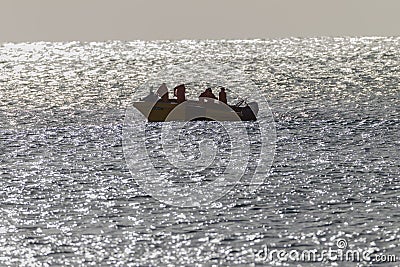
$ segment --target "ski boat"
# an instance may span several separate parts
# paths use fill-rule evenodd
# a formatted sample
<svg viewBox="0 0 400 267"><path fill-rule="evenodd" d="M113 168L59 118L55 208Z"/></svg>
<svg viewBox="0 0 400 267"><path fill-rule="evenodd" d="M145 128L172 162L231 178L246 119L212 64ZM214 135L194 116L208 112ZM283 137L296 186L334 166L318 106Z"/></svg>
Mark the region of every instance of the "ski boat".
<svg viewBox="0 0 400 267"><path fill-rule="evenodd" d="M236 105L228 105L215 99L209 98L201 98L199 101L187 100L179 104L173 98L168 101L162 101L156 96L154 97L148 97L138 102L134 102L133 106L147 118L149 122L180 121L207 120L220 121L257 121L258 105L256 102L246 103L242 101Z"/></svg>

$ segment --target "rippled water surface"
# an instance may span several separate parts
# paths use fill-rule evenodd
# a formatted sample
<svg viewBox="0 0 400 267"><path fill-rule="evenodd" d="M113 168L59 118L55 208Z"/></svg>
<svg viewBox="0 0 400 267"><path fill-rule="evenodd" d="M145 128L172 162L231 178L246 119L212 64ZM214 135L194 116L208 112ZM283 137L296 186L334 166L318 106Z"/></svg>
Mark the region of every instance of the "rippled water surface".
<svg viewBox="0 0 400 267"><path fill-rule="evenodd" d="M304 250L333 248L339 238L346 239L349 248L369 249L386 254L396 254L400 263L400 159L400 92L400 38L317 38L241 41L219 41L60 43L4 43L0 48L0 265L103 265L126 266L219 264L223 265L278 264L277 260L270 262L256 261L254 255L266 245L271 248ZM145 193L137 184L127 168L123 153L122 138L125 110L129 106L135 88L169 64L178 65L196 60L237 67L264 92L274 116L277 137L275 158L269 175L255 194L249 194L240 183L229 194L206 207L198 208L179 208L163 204ZM324 265L354 265L354 263L326 261ZM188 157L197 155L195 150L187 149L183 154Z"/></svg>

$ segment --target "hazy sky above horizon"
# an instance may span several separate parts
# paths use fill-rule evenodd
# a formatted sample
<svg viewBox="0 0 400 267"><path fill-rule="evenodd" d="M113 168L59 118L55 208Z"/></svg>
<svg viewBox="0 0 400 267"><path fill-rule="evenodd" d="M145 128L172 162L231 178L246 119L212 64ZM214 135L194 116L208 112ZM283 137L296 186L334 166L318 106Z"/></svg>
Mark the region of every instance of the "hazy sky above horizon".
<svg viewBox="0 0 400 267"><path fill-rule="evenodd" d="M332 1L318 0L179 0L58 0L2 0L0 6L0 42L41 41L69 41L76 40L85 41L175 39L243 39L318 36L400 36L400 0L336 0Z"/></svg>

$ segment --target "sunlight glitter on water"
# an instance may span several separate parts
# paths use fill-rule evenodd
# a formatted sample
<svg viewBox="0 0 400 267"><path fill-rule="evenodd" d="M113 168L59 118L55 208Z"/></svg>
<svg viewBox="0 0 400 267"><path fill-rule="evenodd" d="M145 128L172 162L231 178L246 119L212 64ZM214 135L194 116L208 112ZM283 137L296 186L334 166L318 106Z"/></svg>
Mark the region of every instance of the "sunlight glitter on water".
<svg viewBox="0 0 400 267"><path fill-rule="evenodd" d="M0 45L0 214L0 265L74 265L85 264L136 265L199 264L246 265L254 263L252 252L260 250L266 244L274 248L323 249L333 245L338 238L345 238L352 248L372 248L383 253L399 253L400 228L399 223L399 116L400 38L291 38L274 40L225 41L54 43L6 44ZM122 151L122 132L125 110L131 102L134 90L150 76L169 64L179 65L197 58L235 67L241 70L264 91L272 110L277 128L277 150L271 173L255 195L247 193L244 182L223 198L205 208L178 208L162 204L143 192L128 171ZM350 267L355 263L340 262Z"/></svg>

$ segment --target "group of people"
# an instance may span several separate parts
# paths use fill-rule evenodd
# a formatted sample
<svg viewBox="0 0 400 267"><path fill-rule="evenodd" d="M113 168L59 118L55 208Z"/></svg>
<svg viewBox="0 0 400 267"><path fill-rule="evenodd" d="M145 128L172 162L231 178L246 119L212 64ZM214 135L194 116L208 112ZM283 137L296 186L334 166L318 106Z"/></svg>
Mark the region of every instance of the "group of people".
<svg viewBox="0 0 400 267"><path fill-rule="evenodd" d="M217 99L217 98L213 93L211 88L207 88L204 92L200 94L199 98L201 99L204 98L208 98ZM226 104L227 104L227 96L226 91L224 87L221 87L219 94L218 100Z"/></svg>
<svg viewBox="0 0 400 267"><path fill-rule="evenodd" d="M203 101L205 97L206 98L216 99L226 104L227 104L227 96L226 91L224 87L221 87L218 98L214 95L211 88L207 88L204 92L200 94L199 99ZM186 99L185 95L186 93L186 88L184 84L183 84L176 86L174 89L174 95L177 99L177 103L181 103L185 101ZM168 89L165 83L163 83L159 88L157 91L157 95L161 97L161 101L164 102L170 102L169 96L168 93Z"/></svg>

